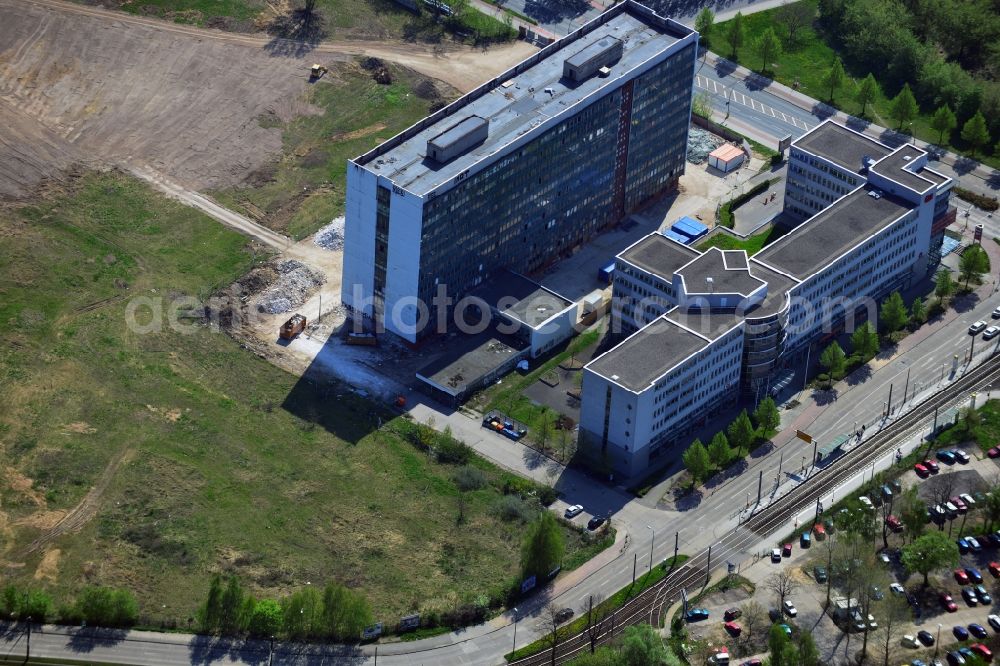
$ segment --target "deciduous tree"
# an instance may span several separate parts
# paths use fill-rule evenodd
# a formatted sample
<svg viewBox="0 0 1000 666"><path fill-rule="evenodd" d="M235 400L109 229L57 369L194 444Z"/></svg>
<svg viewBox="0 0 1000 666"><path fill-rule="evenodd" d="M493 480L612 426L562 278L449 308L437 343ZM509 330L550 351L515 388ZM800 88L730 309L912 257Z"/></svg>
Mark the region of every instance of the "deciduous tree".
<svg viewBox="0 0 1000 666"><path fill-rule="evenodd" d="M736 449L737 453L741 456L748 452L754 437L754 429L749 417L745 409L743 409L734 421L729 424L726 432L730 445Z"/></svg>
<svg viewBox="0 0 1000 666"><path fill-rule="evenodd" d="M855 329L851 336L851 348L852 352L860 357L863 362L868 361L878 353L879 347L879 341L877 332L870 322L866 322L859 327Z"/></svg>
<svg viewBox="0 0 1000 666"><path fill-rule="evenodd" d="M829 89L829 95L828 99L832 102L834 98L835 91L843 85L846 75L842 64L839 58L836 57L829 70L824 74L822 82L825 87Z"/></svg>
<svg viewBox="0 0 1000 666"><path fill-rule="evenodd" d="M875 101L881 93L880 88L876 80L870 72L860 83L856 99L858 103L863 104L860 115L864 117L867 106Z"/></svg>
<svg viewBox="0 0 1000 666"><path fill-rule="evenodd" d="M935 278L935 294L943 300L951 296L955 291L956 286L950 271L946 268L940 268L937 272Z"/></svg>
<svg viewBox="0 0 1000 666"><path fill-rule="evenodd" d="M975 157L977 151L989 143L990 137L985 119L981 112L977 111L965 124L962 129L961 134L962 139L970 145L971 149L971 156Z"/></svg>
<svg viewBox="0 0 1000 666"><path fill-rule="evenodd" d="M929 573L942 568L957 566L959 559L959 552L957 544L941 531L936 532L932 531L919 537L911 543L903 547L902 554L902 562L905 568L912 573L918 573L923 575L923 585L927 587L929 580Z"/></svg>
<svg viewBox="0 0 1000 666"><path fill-rule="evenodd" d="M780 425L780 414L774 400L768 396L761 400L753 414L753 420L757 428L757 435L763 439L767 439L773 436L777 431Z"/></svg>
<svg viewBox="0 0 1000 666"><path fill-rule="evenodd" d="M683 455L682 458L686 468L691 475L695 485L706 478L711 463L709 454L700 440L696 439L688 448Z"/></svg>
<svg viewBox="0 0 1000 666"><path fill-rule="evenodd" d="M707 449L711 463L720 468L726 466L732 457L733 453L725 434L720 431L714 435Z"/></svg>
<svg viewBox="0 0 1000 666"><path fill-rule="evenodd" d="M881 322L885 330L890 333L897 331L904 327L907 323L909 319L909 312L899 292L894 290L882 305L880 311Z"/></svg>
<svg viewBox="0 0 1000 666"><path fill-rule="evenodd" d="M954 130L957 125L957 119L949 106L946 104L937 109L931 119L930 123L930 127L939 133L939 144L943 143L943 138L946 133L950 134Z"/></svg>
<svg viewBox="0 0 1000 666"><path fill-rule="evenodd" d="M990 268L989 258L986 252L978 244L973 244L966 248L959 261L959 270L960 276L965 282L965 288L968 288L970 281L980 282L983 274L987 273Z"/></svg>
<svg viewBox="0 0 1000 666"><path fill-rule="evenodd" d="M695 21L695 28L703 41L708 42L715 24L715 16L711 8L706 6L698 14Z"/></svg>
<svg viewBox="0 0 1000 666"><path fill-rule="evenodd" d="M778 601L778 608L783 611L784 603L789 596L790 596L798 589L799 585L790 570L786 568L779 571L768 577L765 582L765 587L775 595Z"/></svg>
<svg viewBox="0 0 1000 666"><path fill-rule="evenodd" d="M737 52L739 48L743 46L745 39L745 33L744 18L741 12L738 12L729 24L725 39L731 48L731 55L734 60L737 56Z"/></svg>
<svg viewBox="0 0 1000 666"><path fill-rule="evenodd" d="M899 122L897 130L902 130L903 126L911 121L917 116L918 108L916 101L908 83L906 83L895 98L891 101L889 116L893 119Z"/></svg>
<svg viewBox="0 0 1000 666"><path fill-rule="evenodd" d="M765 72L768 66L771 62L779 57L782 51L782 45L779 37L777 36L772 28L768 27L757 38L754 42L754 50L761 59L762 63L761 72Z"/></svg>
<svg viewBox="0 0 1000 666"><path fill-rule="evenodd" d="M916 325L920 325L926 320L927 312L923 299L918 296L912 302L910 308L910 314L911 322Z"/></svg>
<svg viewBox="0 0 1000 666"><path fill-rule="evenodd" d="M809 26L815 17L815 8L813 4L809 2L786 2L776 10L775 15L778 22L784 25L788 33L788 43L793 46L796 42L796 39L801 29Z"/></svg>
<svg viewBox="0 0 1000 666"><path fill-rule="evenodd" d="M831 381L837 376L841 376L846 366L846 356L843 350L838 343L835 341L823 350L820 356L820 363L827 371L830 375Z"/></svg>
<svg viewBox="0 0 1000 666"><path fill-rule="evenodd" d="M544 510L528 530L523 543L521 561L522 577L527 578L534 575L541 580L561 563L565 547L562 531L552 513Z"/></svg>

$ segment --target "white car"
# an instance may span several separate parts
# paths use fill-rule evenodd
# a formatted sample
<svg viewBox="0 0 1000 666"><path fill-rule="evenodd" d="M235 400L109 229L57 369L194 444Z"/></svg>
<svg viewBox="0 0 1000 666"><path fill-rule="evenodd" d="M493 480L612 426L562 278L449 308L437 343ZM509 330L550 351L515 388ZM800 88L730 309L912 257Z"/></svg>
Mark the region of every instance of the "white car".
<svg viewBox="0 0 1000 666"><path fill-rule="evenodd" d="M996 326L990 326L986 328L983 334L983 340L990 340L1000 334L1000 327Z"/></svg>
<svg viewBox="0 0 1000 666"><path fill-rule="evenodd" d="M878 628L878 624L876 620L872 614L867 614L868 625L869 629L874 630Z"/></svg>
<svg viewBox="0 0 1000 666"><path fill-rule="evenodd" d="M780 563L782 558L781 549L776 548L771 551L771 561L774 563Z"/></svg>
<svg viewBox="0 0 1000 666"><path fill-rule="evenodd" d="M859 501L868 509L873 510L874 506L872 500L866 496L860 496Z"/></svg>
<svg viewBox="0 0 1000 666"><path fill-rule="evenodd" d="M919 647L918 643L915 636L907 634L903 636L901 640L901 644L905 647L911 648L915 648Z"/></svg>
<svg viewBox="0 0 1000 666"><path fill-rule="evenodd" d="M975 499L971 495L967 493L959 494L959 497L967 506L970 510L976 503Z"/></svg>
<svg viewBox="0 0 1000 666"><path fill-rule="evenodd" d="M1000 615L992 614L987 617L989 625L996 631L1000 633Z"/></svg>
<svg viewBox="0 0 1000 666"><path fill-rule="evenodd" d="M974 335L984 330L988 325L986 321L980 320L973 323L969 328L969 333Z"/></svg>
<svg viewBox="0 0 1000 666"><path fill-rule="evenodd" d="M995 318L1000 318L1000 306L997 306L992 313L992 317Z"/></svg>
<svg viewBox="0 0 1000 666"><path fill-rule="evenodd" d="M905 590L902 585L896 582L892 582L889 587L892 593L899 595L905 595Z"/></svg>
<svg viewBox="0 0 1000 666"><path fill-rule="evenodd" d="M582 505L572 505L566 509L564 516L568 519L570 519L582 513L584 509Z"/></svg>
<svg viewBox="0 0 1000 666"><path fill-rule="evenodd" d="M977 551L981 550L981 545L979 541L975 538L971 536L965 536L965 540L969 546L973 551Z"/></svg>
<svg viewBox="0 0 1000 666"><path fill-rule="evenodd" d="M783 609L786 614L791 617L797 617L797 610L792 601L790 600L785 600L783 603Z"/></svg>

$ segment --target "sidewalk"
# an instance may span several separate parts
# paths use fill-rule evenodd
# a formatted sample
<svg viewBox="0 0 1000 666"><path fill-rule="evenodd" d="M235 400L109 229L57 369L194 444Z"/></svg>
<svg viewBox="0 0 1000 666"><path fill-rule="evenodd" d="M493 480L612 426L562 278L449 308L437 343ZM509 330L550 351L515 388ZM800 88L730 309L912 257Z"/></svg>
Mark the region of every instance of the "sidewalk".
<svg viewBox="0 0 1000 666"><path fill-rule="evenodd" d="M859 125L865 126L862 133L885 143L887 133L897 146L911 141L919 147L939 155L939 162L954 169L959 162L963 162L960 173L956 168L956 179L973 176L983 182L977 183L962 183L965 187L993 197L1000 188L1000 171L975 162L973 169L965 169L966 164L973 163L971 159L945 151L924 141L913 139L909 136L842 112L822 102L772 80L763 90L796 106L814 116L818 109L823 115L855 128ZM735 67L730 75L745 80L751 76L755 81L761 77L745 67L734 63L711 52L706 52L704 56L705 63L714 67L723 64Z"/></svg>

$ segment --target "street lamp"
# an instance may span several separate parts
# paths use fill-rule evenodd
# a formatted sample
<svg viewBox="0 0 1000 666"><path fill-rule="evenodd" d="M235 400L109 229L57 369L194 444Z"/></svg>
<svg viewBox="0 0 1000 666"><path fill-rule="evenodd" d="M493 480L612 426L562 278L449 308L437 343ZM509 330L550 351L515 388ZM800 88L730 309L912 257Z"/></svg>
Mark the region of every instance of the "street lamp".
<svg viewBox="0 0 1000 666"><path fill-rule="evenodd" d="M514 630L513 640L512 653L516 651L516 632L518 617L518 608L514 606L513 610L514 624L513 622Z"/></svg>
<svg viewBox="0 0 1000 666"><path fill-rule="evenodd" d="M273 658L274 644L275 637L272 633L270 636L270 646L269 653L268 666L271 666L273 662Z"/></svg>
<svg viewBox="0 0 1000 666"><path fill-rule="evenodd" d="M652 571L653 559L653 548L655 540L655 530L649 525L645 525L651 532L650 558L649 570Z"/></svg>
<svg viewBox="0 0 1000 666"><path fill-rule="evenodd" d="M937 629L937 637L935 643L935 657L937 657L939 652L940 635L942 624L938 622Z"/></svg>

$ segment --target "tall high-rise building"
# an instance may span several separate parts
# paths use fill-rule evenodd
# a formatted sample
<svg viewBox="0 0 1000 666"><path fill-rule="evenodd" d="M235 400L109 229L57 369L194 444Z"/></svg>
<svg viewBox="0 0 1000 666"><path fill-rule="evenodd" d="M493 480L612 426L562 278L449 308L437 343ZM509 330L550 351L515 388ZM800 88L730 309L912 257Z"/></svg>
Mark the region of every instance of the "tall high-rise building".
<svg viewBox="0 0 1000 666"><path fill-rule="evenodd" d="M445 310L438 293L457 300L504 269L529 274L564 256L653 197L673 188L684 170L698 33L631 0L625 0L589 23L348 164L342 302L356 316L412 342L438 327Z"/></svg>

